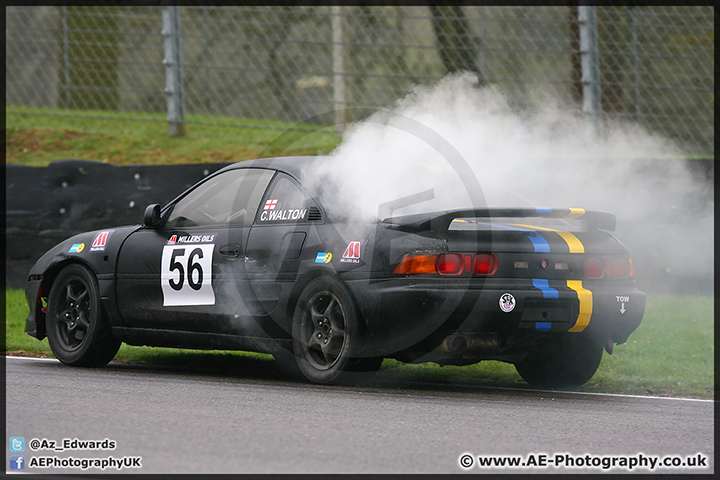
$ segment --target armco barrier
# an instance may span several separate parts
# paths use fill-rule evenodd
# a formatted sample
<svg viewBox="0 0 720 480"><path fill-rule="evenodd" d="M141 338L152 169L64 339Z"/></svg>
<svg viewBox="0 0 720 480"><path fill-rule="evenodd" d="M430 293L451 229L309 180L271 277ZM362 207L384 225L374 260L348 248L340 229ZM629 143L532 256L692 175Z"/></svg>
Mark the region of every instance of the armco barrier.
<svg viewBox="0 0 720 480"><path fill-rule="evenodd" d="M139 165L119 166L94 161L76 160L58 160L45 167L34 167L6 164L6 287L24 287L29 269L44 252L63 240L77 233L116 226L141 223L145 207L152 203L165 204L202 178L228 164L192 164L165 166L143 166Z"/></svg>

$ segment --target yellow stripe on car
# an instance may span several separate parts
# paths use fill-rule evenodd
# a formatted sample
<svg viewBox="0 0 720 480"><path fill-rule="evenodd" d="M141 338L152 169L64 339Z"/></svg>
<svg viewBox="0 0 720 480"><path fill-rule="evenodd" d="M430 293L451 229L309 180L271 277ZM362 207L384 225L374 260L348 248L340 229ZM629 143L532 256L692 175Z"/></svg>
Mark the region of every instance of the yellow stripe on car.
<svg viewBox="0 0 720 480"><path fill-rule="evenodd" d="M592 291L585 289L582 285L582 281L578 280L568 280L567 285L569 288L577 292L579 303L579 314L575 324L567 332L582 332L588 325L592 316L593 304L593 300Z"/></svg>
<svg viewBox="0 0 720 480"><path fill-rule="evenodd" d="M565 241L568 245L570 253L584 253L584 247L582 243L573 233L567 232L557 231L557 234L561 236Z"/></svg>
<svg viewBox="0 0 720 480"><path fill-rule="evenodd" d="M541 227L532 225L518 224L509 224L514 226L531 228L546 231L551 231L557 233L567 244L569 248L569 253L584 253L584 246L580 240L573 234L569 232L559 231L555 229L545 227ZM570 209L573 210L582 210L584 215L584 209Z"/></svg>
<svg viewBox="0 0 720 480"><path fill-rule="evenodd" d="M585 209L579 208L570 208L570 214L564 217L564 218L569 219L573 219L578 218L582 216L586 213Z"/></svg>

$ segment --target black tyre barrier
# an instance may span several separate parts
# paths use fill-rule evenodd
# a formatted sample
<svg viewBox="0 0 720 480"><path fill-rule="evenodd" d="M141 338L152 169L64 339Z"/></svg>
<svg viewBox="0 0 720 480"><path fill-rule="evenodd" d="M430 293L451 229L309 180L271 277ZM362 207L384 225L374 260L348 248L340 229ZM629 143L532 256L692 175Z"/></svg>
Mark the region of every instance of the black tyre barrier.
<svg viewBox="0 0 720 480"><path fill-rule="evenodd" d="M148 166L136 165L120 166L85 160L58 160L45 167L30 167L6 163L6 287L24 288L28 272L38 258L56 244L77 233L116 226L142 223L144 208L151 203L165 204L204 177L229 163L171 165L167 166Z"/></svg>
<svg viewBox="0 0 720 480"><path fill-rule="evenodd" d="M39 257L56 244L77 233L117 226L142 223L144 208L151 203L165 204L199 180L229 163L171 165L167 166L148 166L136 165L120 166L85 160L58 160L45 167L30 167L6 163L6 287L24 288L30 268ZM695 158L686 160L687 167L699 184L706 184L711 187L714 183L714 159ZM711 292L712 286L704 276L691 275L683 276L674 275L673 285L682 284L684 291L699 292ZM709 196L697 199L701 203L712 202L712 187ZM646 271L647 276L663 272ZM636 251L635 256L642 257L643 251Z"/></svg>

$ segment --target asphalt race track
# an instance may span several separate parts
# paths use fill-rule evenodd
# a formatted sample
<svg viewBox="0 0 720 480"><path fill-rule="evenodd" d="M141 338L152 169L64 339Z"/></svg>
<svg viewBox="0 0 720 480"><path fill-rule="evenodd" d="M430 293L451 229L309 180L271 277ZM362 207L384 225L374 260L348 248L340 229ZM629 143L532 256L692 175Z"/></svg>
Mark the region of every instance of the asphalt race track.
<svg viewBox="0 0 720 480"><path fill-rule="evenodd" d="M10 452L9 437L24 437L25 473L101 473L100 468L38 468L38 462L80 462L84 459L117 459L141 467L124 469L120 473L487 473L714 473L714 405L712 401L607 395L412 383L398 386L384 383L382 371L368 387L318 386L237 372L220 371L189 372L174 368L141 366L113 363L102 369L69 368L54 360L6 357L6 452ZM702 464L704 458L705 468L640 467L603 470L602 462L646 462L672 455ZM478 462L493 455L497 458L517 456L529 466L513 468L479 467ZM82 441L98 441L98 448L106 439L115 443L115 449L78 450ZM43 443L35 451L30 445L35 438ZM103 473L115 473L119 470L109 466ZM460 465L461 460L473 464L467 469ZM567 468L568 461L576 462L576 468Z"/></svg>

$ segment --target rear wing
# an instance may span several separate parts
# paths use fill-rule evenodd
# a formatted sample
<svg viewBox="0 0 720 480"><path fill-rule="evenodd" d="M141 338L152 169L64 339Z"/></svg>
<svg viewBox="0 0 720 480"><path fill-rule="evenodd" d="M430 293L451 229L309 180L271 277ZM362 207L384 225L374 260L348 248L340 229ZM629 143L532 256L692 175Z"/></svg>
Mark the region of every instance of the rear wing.
<svg viewBox="0 0 720 480"><path fill-rule="evenodd" d="M484 209L462 209L424 213L385 218L382 223L396 226L402 230L418 232L431 230L439 234L448 233L451 223L457 218L517 219L524 218L550 218L583 221L585 231L600 230L614 231L616 226L616 216L610 213L597 211L588 211L578 208L486 208Z"/></svg>

